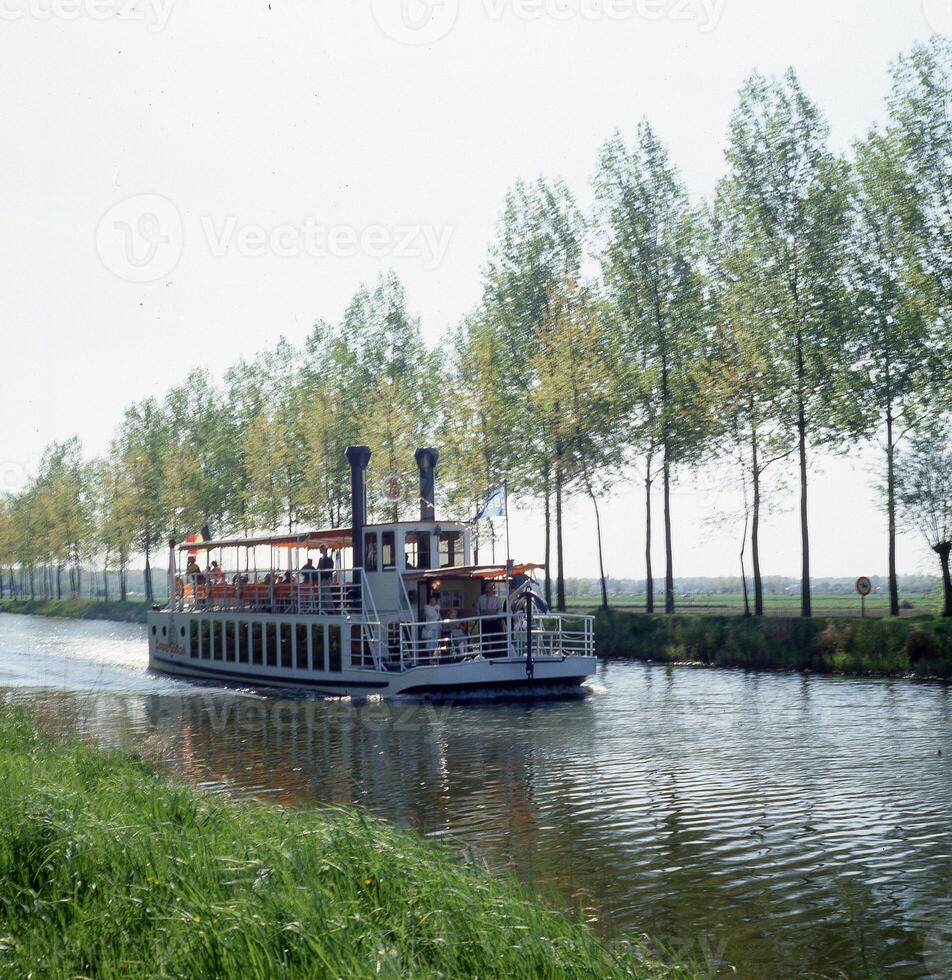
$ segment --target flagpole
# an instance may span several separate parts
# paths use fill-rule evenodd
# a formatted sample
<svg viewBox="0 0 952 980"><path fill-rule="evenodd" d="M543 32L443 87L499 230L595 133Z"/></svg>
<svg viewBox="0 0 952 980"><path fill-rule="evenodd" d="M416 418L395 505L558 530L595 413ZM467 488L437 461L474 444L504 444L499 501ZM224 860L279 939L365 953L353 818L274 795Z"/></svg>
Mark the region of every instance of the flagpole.
<svg viewBox="0 0 952 980"><path fill-rule="evenodd" d="M504 492L504 511L506 534L506 548L507 570L507 575L511 561L509 531L508 493L508 481L504 480L503 486Z"/></svg>

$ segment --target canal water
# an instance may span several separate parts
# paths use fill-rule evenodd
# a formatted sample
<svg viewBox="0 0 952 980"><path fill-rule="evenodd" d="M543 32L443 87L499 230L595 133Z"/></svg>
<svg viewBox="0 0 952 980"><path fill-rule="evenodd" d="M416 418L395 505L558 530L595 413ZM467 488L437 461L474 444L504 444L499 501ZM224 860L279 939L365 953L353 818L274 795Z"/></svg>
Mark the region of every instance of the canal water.
<svg viewBox="0 0 952 980"><path fill-rule="evenodd" d="M148 673L143 627L0 615L0 698L20 704L47 729L137 750L171 771L216 792L275 800L288 805L354 804L435 838L472 850L494 869L508 869L556 904L615 939L648 935L715 972L746 977L843 976L952 977L952 687L935 684L704 670L618 662L603 665L587 697L548 703L401 704L270 697L189 685Z"/></svg>

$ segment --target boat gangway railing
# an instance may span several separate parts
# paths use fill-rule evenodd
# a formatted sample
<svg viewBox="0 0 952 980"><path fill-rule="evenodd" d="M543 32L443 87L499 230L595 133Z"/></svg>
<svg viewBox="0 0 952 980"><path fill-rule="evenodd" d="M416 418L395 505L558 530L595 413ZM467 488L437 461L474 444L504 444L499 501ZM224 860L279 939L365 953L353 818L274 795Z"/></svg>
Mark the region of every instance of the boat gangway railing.
<svg viewBox="0 0 952 980"><path fill-rule="evenodd" d="M451 664L474 660L525 659L528 654L529 635L525 616L505 612L497 615L442 619L438 621L402 623L400 627L399 648L390 645L386 661L388 668L402 671L416 667ZM576 656L595 657L594 616L556 613L536 614L532 618L532 658L564 658Z"/></svg>
<svg viewBox="0 0 952 980"><path fill-rule="evenodd" d="M221 612L236 611L283 615L330 615L359 617L373 623L379 622L377 612L363 569L336 569L333 573L314 571L296 573L288 580L279 573L259 575L247 572L194 573L175 577L175 593L169 603L174 612Z"/></svg>

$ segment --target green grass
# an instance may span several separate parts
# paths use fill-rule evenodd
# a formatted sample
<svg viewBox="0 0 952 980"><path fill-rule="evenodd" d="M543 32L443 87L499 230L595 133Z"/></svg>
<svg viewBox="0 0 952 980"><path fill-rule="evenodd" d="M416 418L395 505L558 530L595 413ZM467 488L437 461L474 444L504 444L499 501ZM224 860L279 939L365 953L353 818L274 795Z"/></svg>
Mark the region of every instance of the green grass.
<svg viewBox="0 0 952 980"><path fill-rule="evenodd" d="M679 614L698 615L742 615L744 611L742 596L729 594L692 594L677 597L676 607ZM861 618L862 607L859 595L816 595L812 597L814 615ZM938 592L928 594L903 594L900 599L905 605L901 612L903 618L935 615L941 610L942 598ZM765 614L769 616L800 616L800 594L765 595ZM644 595L609 596L609 608L632 611L644 611ZM889 611L889 595L879 594L868 597L866 604L866 615L872 618L887 616ZM567 603L569 609L577 612L590 611L599 604L599 596L569 597ZM656 595L656 609L663 608L664 595ZM750 599L753 606L753 594Z"/></svg>
<svg viewBox="0 0 952 980"><path fill-rule="evenodd" d="M595 631L597 652L604 657L630 657L659 661L701 663L714 665L886 676L907 676L952 678L952 619L933 618L909 619L883 619L771 617L759 618L702 615L669 617L618 610L597 613Z"/></svg>
<svg viewBox="0 0 952 980"><path fill-rule="evenodd" d="M0 712L0 975L70 977L532 977L689 976L687 968L664 968L637 947L606 949L589 930L542 906L509 881L496 878L446 849L351 810L292 811L270 805L228 802L167 781L138 758L41 736L21 715Z"/></svg>
<svg viewBox="0 0 952 980"><path fill-rule="evenodd" d="M148 605L141 599L123 602L86 599L39 600L21 599L2 599L0 603L0 612L80 619L143 623L147 621Z"/></svg>

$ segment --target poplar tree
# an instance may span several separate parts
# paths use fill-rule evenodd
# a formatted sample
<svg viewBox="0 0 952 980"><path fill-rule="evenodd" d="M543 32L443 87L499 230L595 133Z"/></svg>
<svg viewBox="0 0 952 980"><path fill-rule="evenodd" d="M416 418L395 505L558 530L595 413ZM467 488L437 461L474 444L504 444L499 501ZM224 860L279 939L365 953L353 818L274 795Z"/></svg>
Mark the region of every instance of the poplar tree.
<svg viewBox="0 0 952 980"><path fill-rule="evenodd" d="M601 260L606 285L624 332L623 357L639 370L647 402L653 407L656 430L646 442L650 446L656 437L660 451L663 492L665 565L665 613L675 612L671 494L674 467L691 459L698 447L698 411L695 367L705 345L705 279L702 269L706 235L702 213L691 202L681 176L651 126L645 121L639 125L635 144L629 149L618 133L604 146L596 189L600 210L602 243ZM648 548L650 553L650 506L649 502Z"/></svg>
<svg viewBox="0 0 952 980"><path fill-rule="evenodd" d="M750 274L756 277L762 312L775 327L771 341L783 373L784 413L798 447L802 568L801 613L811 615L808 473L810 449L833 443L844 434L843 415L846 410L844 368L849 362L849 329L843 273L849 230L848 167L827 149L828 128L820 112L804 93L792 69L780 80L755 74L742 86L739 104L732 117L727 155L737 224L745 232L744 248L752 263Z"/></svg>

